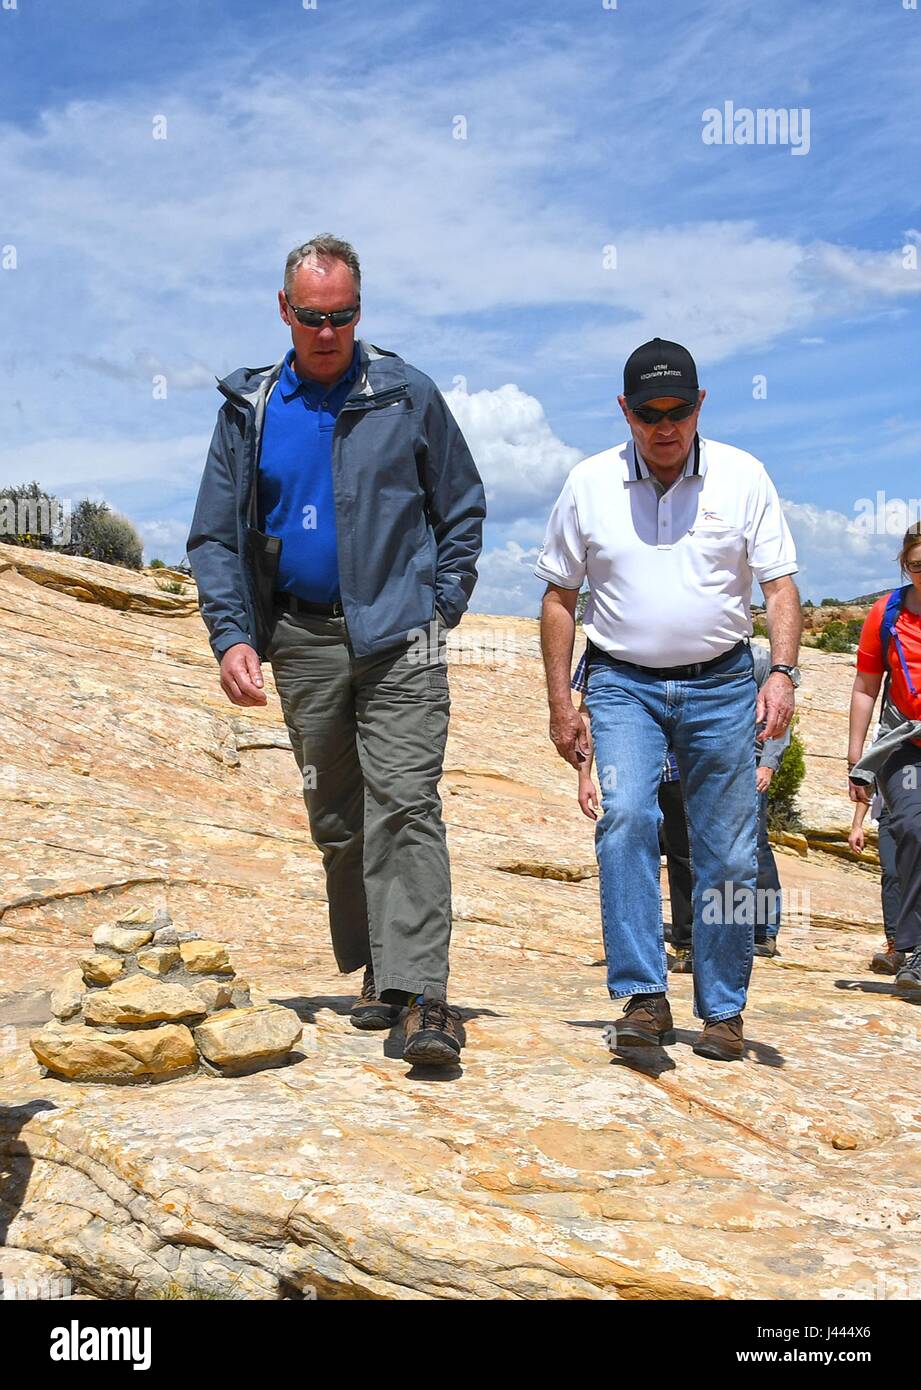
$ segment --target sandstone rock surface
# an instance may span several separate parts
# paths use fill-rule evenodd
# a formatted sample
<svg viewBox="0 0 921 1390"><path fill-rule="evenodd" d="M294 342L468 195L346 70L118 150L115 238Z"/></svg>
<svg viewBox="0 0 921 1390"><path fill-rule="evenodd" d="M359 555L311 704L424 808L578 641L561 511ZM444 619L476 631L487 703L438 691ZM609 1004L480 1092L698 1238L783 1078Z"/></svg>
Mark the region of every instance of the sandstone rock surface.
<svg viewBox="0 0 921 1390"><path fill-rule="evenodd" d="M90 1024L131 1026L165 1022L179 1022L200 1016L204 1011L205 1006L199 997L181 985L163 983L141 974L135 974L117 981L107 989L89 993L84 1002L84 1015Z"/></svg>
<svg viewBox="0 0 921 1390"><path fill-rule="evenodd" d="M111 985L125 970L124 960L112 954L104 954L100 952L92 952L80 958L80 964L84 982L102 986Z"/></svg>
<svg viewBox="0 0 921 1390"><path fill-rule="evenodd" d="M272 1004L217 1012L195 1028L193 1035L198 1048L207 1061L228 1073L252 1068L258 1064L277 1064L283 1060L303 1034L303 1027L295 1012Z"/></svg>
<svg viewBox="0 0 921 1390"><path fill-rule="evenodd" d="M744 1065L726 1067L695 1057L690 978L672 979L678 1044L644 1066L609 1056L599 1038L620 1007L606 997L590 824L576 807L574 776L550 748L535 621L468 615L450 639L453 720L442 790L452 858L455 917L451 988L469 1039L458 1074L434 1076L402 1063L399 1036L357 1034L346 1014L361 977L339 977L330 956L320 860L308 837L301 787L267 664L267 707L240 711L225 701L199 616L128 571L0 548L0 608L8 688L0 705L0 1219L7 1247L60 1263L84 1295L145 1298L173 1284L242 1298L284 1298L312 1288L328 1298L883 1298L919 1279L921 1108L917 1100L921 1015L866 965L881 936L879 881L873 866L826 853L850 824L842 764L853 658L806 650L800 708L807 753L806 846L778 850L783 884L809 911L784 927L779 958L755 962ZM90 946L94 927L153 901L178 924L229 945L237 970L258 984L252 1000L294 1010L304 1030L288 1065L235 1079L194 1074L153 1087L85 1085L44 1076L28 1041L49 1017L49 990ZM105 1045L146 1045L145 1029L105 1035Z"/></svg>
<svg viewBox="0 0 921 1390"><path fill-rule="evenodd" d="M125 954L133 953L152 940L153 934L151 930L136 929L114 925L102 925L93 932L93 944L97 947L107 947Z"/></svg>
<svg viewBox="0 0 921 1390"><path fill-rule="evenodd" d="M80 1078L87 1081L161 1079L182 1074L197 1065L198 1058L192 1035L186 1026L170 1024L160 1028L118 1033L105 1032L88 1027L46 1028L33 1039L33 1049L41 1063L59 1075Z"/></svg>
<svg viewBox="0 0 921 1390"><path fill-rule="evenodd" d="M222 943L205 940L196 940L182 943L179 948L182 963L191 974L205 974L214 973L230 975L234 974L226 946Z"/></svg>
<svg viewBox="0 0 921 1390"><path fill-rule="evenodd" d="M50 1003L51 1011L57 1019L65 1020L79 1013L86 990L83 974L80 970L69 970L60 978L52 992Z"/></svg>

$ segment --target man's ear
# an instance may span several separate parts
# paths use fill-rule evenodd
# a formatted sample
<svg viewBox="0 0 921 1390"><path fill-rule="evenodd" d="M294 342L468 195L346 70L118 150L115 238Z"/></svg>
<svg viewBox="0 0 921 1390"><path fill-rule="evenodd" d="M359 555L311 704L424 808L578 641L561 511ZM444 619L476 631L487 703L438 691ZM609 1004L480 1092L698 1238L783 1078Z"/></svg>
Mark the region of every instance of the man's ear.
<svg viewBox="0 0 921 1390"><path fill-rule="evenodd" d="M618 395L617 400L625 419L629 422L628 411L625 398L623 395Z"/></svg>
<svg viewBox="0 0 921 1390"><path fill-rule="evenodd" d="M290 326L290 320L288 316L288 307L283 289L278 292L278 301L281 320Z"/></svg>
<svg viewBox="0 0 921 1390"><path fill-rule="evenodd" d="M707 394L706 389L701 389L699 392L698 405L698 409L701 407Z"/></svg>

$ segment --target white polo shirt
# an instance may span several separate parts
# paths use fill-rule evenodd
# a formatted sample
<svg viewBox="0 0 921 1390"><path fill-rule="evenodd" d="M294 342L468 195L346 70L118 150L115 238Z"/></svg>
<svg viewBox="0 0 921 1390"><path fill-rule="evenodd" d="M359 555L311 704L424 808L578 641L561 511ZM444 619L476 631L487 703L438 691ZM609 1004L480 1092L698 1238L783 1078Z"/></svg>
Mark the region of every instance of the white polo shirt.
<svg viewBox="0 0 921 1390"><path fill-rule="evenodd" d="M583 460L571 470L551 514L534 574L559 587L579 589L587 578L590 594L582 624L588 637L609 654L643 665L662 667L704 661L721 655L752 631L750 605L753 576L761 583L797 572L795 547L775 488L760 461L742 450L697 436L682 474L662 495L632 441Z"/></svg>

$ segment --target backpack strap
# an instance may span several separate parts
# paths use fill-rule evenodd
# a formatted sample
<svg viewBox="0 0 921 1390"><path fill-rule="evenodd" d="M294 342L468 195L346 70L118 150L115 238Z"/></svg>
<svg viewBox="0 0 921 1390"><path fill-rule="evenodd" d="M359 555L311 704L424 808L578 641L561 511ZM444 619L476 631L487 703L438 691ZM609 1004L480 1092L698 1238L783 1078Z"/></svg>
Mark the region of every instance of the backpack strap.
<svg viewBox="0 0 921 1390"><path fill-rule="evenodd" d="M896 629L896 623L899 615L904 608L909 589L913 586L909 584L891 592L886 603L880 625L880 640L885 672L884 704L888 696L891 673L888 658L888 649L890 637L894 643L899 660L910 693L914 696L918 693L913 683L903 648Z"/></svg>

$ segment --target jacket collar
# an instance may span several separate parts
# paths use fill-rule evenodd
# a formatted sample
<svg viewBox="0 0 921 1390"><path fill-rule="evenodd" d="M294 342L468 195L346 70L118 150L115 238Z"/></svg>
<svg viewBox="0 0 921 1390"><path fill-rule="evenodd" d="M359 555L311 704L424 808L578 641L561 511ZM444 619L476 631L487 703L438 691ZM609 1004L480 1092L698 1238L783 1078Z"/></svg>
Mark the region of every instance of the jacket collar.
<svg viewBox="0 0 921 1390"><path fill-rule="evenodd" d="M325 398L341 391L344 386L349 386L349 392L357 378L360 364L360 350L356 340L348 367L335 381L327 383L299 377L294 360L294 347L287 351L278 382L278 391L287 402L299 394L315 399Z"/></svg>
<svg viewBox="0 0 921 1390"><path fill-rule="evenodd" d="M407 385L406 364L400 357L358 338L359 362L356 382L347 400L365 402L380 392ZM258 368L239 368L222 379L216 378L218 389L229 399L241 402L248 409L258 409L278 381L285 366L287 353L275 364Z"/></svg>

